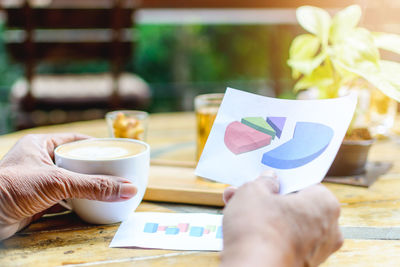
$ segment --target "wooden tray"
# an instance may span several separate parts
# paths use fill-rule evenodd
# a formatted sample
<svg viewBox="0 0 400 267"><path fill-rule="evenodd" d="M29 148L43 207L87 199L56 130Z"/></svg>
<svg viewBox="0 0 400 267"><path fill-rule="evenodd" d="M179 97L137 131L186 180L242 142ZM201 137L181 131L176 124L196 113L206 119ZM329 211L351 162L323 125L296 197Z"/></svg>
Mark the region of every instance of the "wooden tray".
<svg viewBox="0 0 400 267"><path fill-rule="evenodd" d="M196 204L214 206L224 206L222 198L223 191L228 185L214 182L195 176L194 172L194 168L188 167L162 166L158 166L152 165L150 168L150 173L148 186L143 200L152 201Z"/></svg>
<svg viewBox="0 0 400 267"><path fill-rule="evenodd" d="M216 206L220 207L224 206L222 198L224 190L228 185L214 182L195 176L193 163L186 163L171 161L152 161L148 186L143 200L151 201L180 203L202 205ZM336 183L361 186L366 187L370 186L378 177L389 170L392 164L381 162L368 163L366 175L354 177L325 177L324 182Z"/></svg>

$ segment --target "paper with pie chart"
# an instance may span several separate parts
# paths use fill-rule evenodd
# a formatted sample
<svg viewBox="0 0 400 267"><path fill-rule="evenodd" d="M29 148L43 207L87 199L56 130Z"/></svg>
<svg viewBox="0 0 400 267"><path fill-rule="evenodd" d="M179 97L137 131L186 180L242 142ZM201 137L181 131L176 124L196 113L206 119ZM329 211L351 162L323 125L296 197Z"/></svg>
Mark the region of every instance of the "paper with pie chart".
<svg viewBox="0 0 400 267"><path fill-rule="evenodd" d="M280 193L284 194L299 190L321 181L332 163L352 118L357 100L355 94L335 99L317 100L287 100L265 97L233 89L228 88L196 170L196 175L220 182L239 186L248 181L255 179L264 170L273 169L277 174L280 181Z"/></svg>

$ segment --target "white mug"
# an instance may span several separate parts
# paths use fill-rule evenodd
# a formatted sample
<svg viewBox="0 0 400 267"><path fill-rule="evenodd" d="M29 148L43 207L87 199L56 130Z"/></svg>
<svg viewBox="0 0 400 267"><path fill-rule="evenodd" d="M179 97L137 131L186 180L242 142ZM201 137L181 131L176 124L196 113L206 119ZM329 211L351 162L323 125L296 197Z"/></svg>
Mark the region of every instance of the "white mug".
<svg viewBox="0 0 400 267"><path fill-rule="evenodd" d="M72 210L82 219L87 222L95 224L109 224L119 222L125 220L138 206L142 200L147 186L148 180L150 161L150 146L146 143L138 140L115 138L98 138L94 139L88 139L74 142L88 142L102 140L133 142L141 144L145 146L145 150L137 154L121 158L107 159L83 159L68 157L57 152L61 147L70 143L59 146L55 150L55 162L57 166L71 171L86 174L99 174L119 176L130 180L138 189L137 194L132 198L128 200L120 202L107 202L83 199L68 199L67 202L61 202L62 205Z"/></svg>

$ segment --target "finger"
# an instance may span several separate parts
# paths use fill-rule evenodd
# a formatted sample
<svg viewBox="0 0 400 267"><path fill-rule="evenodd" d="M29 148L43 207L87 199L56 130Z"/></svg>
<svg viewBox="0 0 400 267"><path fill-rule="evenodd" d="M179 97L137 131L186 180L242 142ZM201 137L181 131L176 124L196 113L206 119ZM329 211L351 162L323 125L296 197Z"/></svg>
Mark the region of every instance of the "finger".
<svg viewBox="0 0 400 267"><path fill-rule="evenodd" d="M123 201L131 198L135 196L137 192L137 188L127 179L120 177L104 175L90 175L75 173L59 168L58 168L61 178L60 188L61 194L59 200L67 198L81 198L95 200L112 202L117 201Z"/></svg>
<svg viewBox="0 0 400 267"><path fill-rule="evenodd" d="M54 214L62 212L66 210L65 208L58 204L55 204L49 208L36 214L31 217L25 218L24 219L20 221L19 225L18 230L19 231L33 222L39 220L43 215L48 214Z"/></svg>
<svg viewBox="0 0 400 267"><path fill-rule="evenodd" d="M279 181L274 171L270 170L269 170L262 172L260 176L255 180L251 183L253 183L257 186L268 191L268 193L275 194L279 193Z"/></svg>
<svg viewBox="0 0 400 267"><path fill-rule="evenodd" d="M53 157L54 159L54 149L59 146L63 144L75 141L83 140L85 139L92 138L91 136L83 135L84 134L70 133L61 133L59 134L45 135L46 140L47 150L52 159Z"/></svg>
<svg viewBox="0 0 400 267"><path fill-rule="evenodd" d="M238 188L230 186L232 187L230 187L226 188L223 194L223 200L226 205L233 196L237 190L237 189Z"/></svg>
<svg viewBox="0 0 400 267"><path fill-rule="evenodd" d="M35 221L41 218L43 215L48 214L54 214L58 213L63 212L67 209L58 204L56 204L34 215L30 218L27 219L30 219L25 222L29 224Z"/></svg>
<svg viewBox="0 0 400 267"><path fill-rule="evenodd" d="M63 212L67 210L69 210L59 204L56 204L46 210L45 213L46 214L54 214Z"/></svg>
<svg viewBox="0 0 400 267"><path fill-rule="evenodd" d="M62 144L74 141L77 141L90 138L94 138L93 137L86 135L78 133L60 133L58 134L54 134L48 135L49 137L55 145L56 146L58 146Z"/></svg>

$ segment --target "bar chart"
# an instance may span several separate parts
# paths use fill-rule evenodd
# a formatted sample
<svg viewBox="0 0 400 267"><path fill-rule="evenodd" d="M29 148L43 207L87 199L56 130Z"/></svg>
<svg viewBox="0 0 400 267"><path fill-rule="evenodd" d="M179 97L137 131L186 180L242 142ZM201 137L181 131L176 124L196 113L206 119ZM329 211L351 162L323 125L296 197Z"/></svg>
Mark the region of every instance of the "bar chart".
<svg viewBox="0 0 400 267"><path fill-rule="evenodd" d="M201 226L197 225L193 225L193 226L188 223L180 223L176 225L168 226L153 222L146 222L144 226L143 232L148 234L161 233L167 235L186 235L192 237L197 237L210 236L221 239L223 238L222 231L222 226L212 225Z"/></svg>
<svg viewBox="0 0 400 267"><path fill-rule="evenodd" d="M136 212L121 224L110 246L113 247L125 247L130 246L146 248L168 249L177 250L194 250L217 251L221 251L223 246L223 230L222 226L223 214L193 213L172 213L150 212Z"/></svg>

